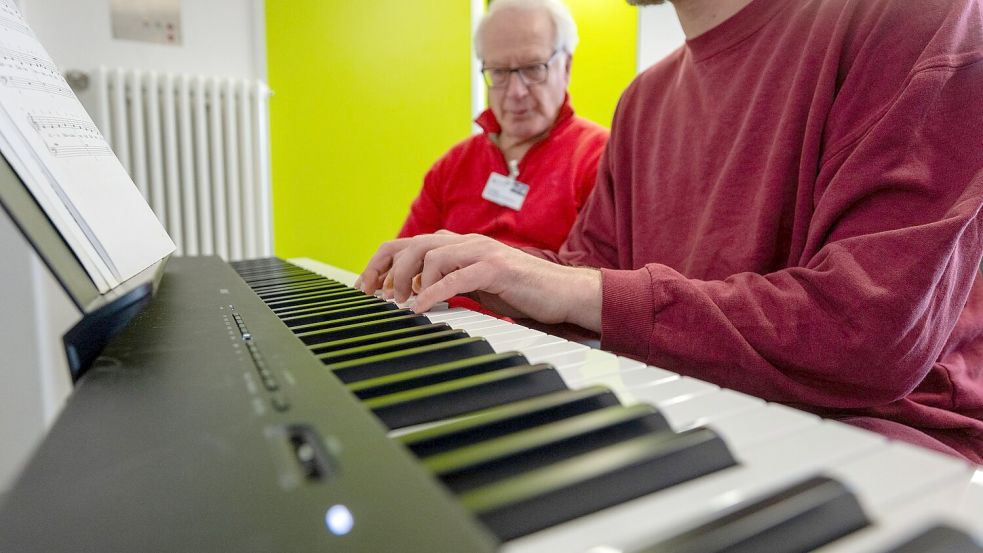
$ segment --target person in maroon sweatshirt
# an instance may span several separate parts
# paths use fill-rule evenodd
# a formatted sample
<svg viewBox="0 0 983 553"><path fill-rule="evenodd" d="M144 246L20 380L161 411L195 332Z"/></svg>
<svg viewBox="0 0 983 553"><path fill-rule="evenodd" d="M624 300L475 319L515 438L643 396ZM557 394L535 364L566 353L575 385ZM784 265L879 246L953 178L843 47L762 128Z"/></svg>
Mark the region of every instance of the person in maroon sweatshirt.
<svg viewBox="0 0 983 553"><path fill-rule="evenodd" d="M674 5L687 38L686 45L637 77L621 98L595 190L559 252L514 249L482 237L441 233L384 243L360 277L365 292L381 287L400 300L418 291L415 308L421 312L445 297L470 292L495 310L548 322L570 322L601 333L602 347L769 400L781 402L904 440L983 462L983 288L979 269L983 248L983 11L980 0L675 0Z"/></svg>
<svg viewBox="0 0 983 553"><path fill-rule="evenodd" d="M606 128L575 115L567 93L573 54L578 41L576 25L568 9L558 0L495 0L477 27L474 44L488 90L489 107L476 120L483 132L462 141L440 158L426 174L421 192L414 201L398 237L409 237L444 229L485 234L513 246L529 246L553 250L560 248L595 184L598 164L609 134Z"/></svg>

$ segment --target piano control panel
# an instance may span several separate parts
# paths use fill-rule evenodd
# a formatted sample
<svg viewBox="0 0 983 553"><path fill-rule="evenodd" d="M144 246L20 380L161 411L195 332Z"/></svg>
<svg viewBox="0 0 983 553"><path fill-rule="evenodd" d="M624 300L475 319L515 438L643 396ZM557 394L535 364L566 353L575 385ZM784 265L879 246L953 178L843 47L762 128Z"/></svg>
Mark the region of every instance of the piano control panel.
<svg viewBox="0 0 983 553"><path fill-rule="evenodd" d="M271 407L276 411L285 412L290 408L290 401L273 369L266 360L252 332L247 326L243 317L234 304L228 304L228 310L246 350L261 384L268 393Z"/></svg>

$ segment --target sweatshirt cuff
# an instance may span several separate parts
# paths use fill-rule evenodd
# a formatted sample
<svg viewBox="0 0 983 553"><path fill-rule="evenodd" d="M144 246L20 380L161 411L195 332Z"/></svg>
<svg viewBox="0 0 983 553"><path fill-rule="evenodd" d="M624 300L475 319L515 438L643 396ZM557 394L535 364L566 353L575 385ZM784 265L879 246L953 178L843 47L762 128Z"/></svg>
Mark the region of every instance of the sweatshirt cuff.
<svg viewBox="0 0 983 553"><path fill-rule="evenodd" d="M602 279L601 348L611 350L644 360L649 358L652 334L654 326L655 302L651 275L647 268L634 270L621 270L601 269Z"/></svg>

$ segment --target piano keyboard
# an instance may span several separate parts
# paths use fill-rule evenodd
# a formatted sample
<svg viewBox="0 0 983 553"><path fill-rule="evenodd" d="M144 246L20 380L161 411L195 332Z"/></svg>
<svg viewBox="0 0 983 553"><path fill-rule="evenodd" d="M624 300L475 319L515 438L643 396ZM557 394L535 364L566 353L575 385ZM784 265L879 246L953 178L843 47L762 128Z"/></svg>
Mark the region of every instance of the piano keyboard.
<svg viewBox="0 0 983 553"><path fill-rule="evenodd" d="M502 552L610 553L748 551L892 552L983 551L983 476L967 463L844 425L472 311L444 308L421 315L348 287L355 276L314 261L264 259L232 264L256 293L330 371L355 395L459 502L502 541Z"/></svg>

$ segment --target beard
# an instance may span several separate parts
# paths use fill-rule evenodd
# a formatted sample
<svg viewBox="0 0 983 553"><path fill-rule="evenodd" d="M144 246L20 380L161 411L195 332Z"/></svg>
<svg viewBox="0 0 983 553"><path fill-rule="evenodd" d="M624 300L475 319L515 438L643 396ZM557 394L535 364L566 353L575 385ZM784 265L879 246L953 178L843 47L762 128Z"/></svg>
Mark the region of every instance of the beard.
<svg viewBox="0 0 983 553"><path fill-rule="evenodd" d="M629 5L640 6L657 5L664 4L667 0L625 0Z"/></svg>

